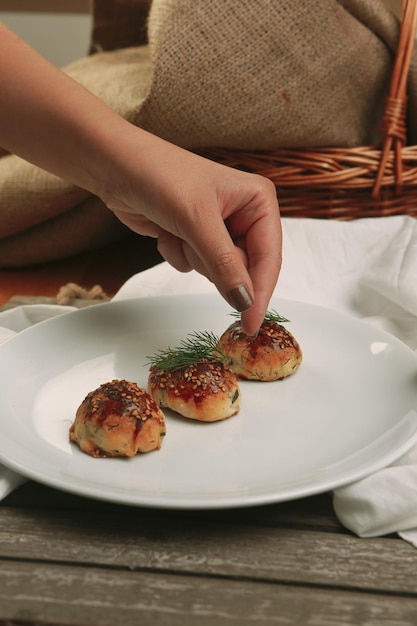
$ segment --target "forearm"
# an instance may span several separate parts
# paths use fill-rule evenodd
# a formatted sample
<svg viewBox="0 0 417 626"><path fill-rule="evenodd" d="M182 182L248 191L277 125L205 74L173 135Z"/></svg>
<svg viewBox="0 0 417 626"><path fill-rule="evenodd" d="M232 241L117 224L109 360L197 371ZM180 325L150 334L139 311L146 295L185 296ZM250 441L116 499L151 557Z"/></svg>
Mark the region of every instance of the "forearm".
<svg viewBox="0 0 417 626"><path fill-rule="evenodd" d="M109 155L113 143L120 143L120 135L129 132L131 126L88 91L50 63L4 26L0 24L0 146L57 175L95 193L99 191Z"/></svg>

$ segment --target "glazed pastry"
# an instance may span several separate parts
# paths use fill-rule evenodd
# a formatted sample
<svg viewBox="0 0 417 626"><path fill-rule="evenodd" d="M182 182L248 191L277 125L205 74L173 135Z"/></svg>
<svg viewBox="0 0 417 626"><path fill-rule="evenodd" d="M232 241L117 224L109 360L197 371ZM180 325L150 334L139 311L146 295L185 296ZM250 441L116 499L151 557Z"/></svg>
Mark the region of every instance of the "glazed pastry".
<svg viewBox="0 0 417 626"><path fill-rule="evenodd" d="M291 333L278 322L286 320L274 312L267 314L257 336L253 338L248 337L241 329L240 322L236 321L221 335L219 342L219 349L227 358L227 364L238 378L263 381L267 382L282 379L291 375L297 370L302 361L302 351L298 343Z"/></svg>
<svg viewBox="0 0 417 626"><path fill-rule="evenodd" d="M220 361L207 359L185 367L167 371L154 367L150 369L148 391L159 405L170 409L188 418L209 422L222 420L236 414L240 408L240 392L236 377L231 370L227 368Z"/></svg>
<svg viewBox="0 0 417 626"><path fill-rule="evenodd" d="M166 431L164 415L158 405L145 389L139 388L135 383L124 380L114 380L103 384L98 388L88 394L77 410L75 419L69 430L70 441L74 442L85 452L94 457L132 457L139 453L143 453L159 449Z"/></svg>
<svg viewBox="0 0 417 626"><path fill-rule="evenodd" d="M159 405L170 409L188 418L208 422L219 421L236 414L240 408L240 391L236 377L232 371L226 367L217 351L218 339L209 333L194 335L182 343L180 347L173 350L163 351L152 359L148 383L148 391Z"/></svg>

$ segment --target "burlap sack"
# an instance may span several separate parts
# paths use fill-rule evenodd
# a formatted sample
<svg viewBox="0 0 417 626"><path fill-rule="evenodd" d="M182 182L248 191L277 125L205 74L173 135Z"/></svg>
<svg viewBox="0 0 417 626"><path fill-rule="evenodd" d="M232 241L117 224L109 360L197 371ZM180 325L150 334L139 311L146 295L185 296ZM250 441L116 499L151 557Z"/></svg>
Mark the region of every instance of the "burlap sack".
<svg viewBox="0 0 417 626"><path fill-rule="evenodd" d="M66 71L130 121L171 141L190 148L216 146L263 149L284 146L298 147L378 144L380 121L392 69L399 23L382 0L212 0L153 0L148 25L149 45L91 56L67 67ZM0 158L0 266L7 267L59 258L122 235L124 230L101 203L82 190L65 183L12 156ZM417 98L417 65L414 58L410 79L410 111L415 109ZM410 116L410 142L414 143L417 137L415 116Z"/></svg>
<svg viewBox="0 0 417 626"><path fill-rule="evenodd" d="M153 67L152 85L136 119L137 124L172 141L189 147L210 146L256 149L280 147L354 146L378 143L380 121L390 76L399 22L381 0L293 0L289 2L277 0L209 0L154 0L149 17L149 38ZM415 104L417 76L414 75L411 102Z"/></svg>

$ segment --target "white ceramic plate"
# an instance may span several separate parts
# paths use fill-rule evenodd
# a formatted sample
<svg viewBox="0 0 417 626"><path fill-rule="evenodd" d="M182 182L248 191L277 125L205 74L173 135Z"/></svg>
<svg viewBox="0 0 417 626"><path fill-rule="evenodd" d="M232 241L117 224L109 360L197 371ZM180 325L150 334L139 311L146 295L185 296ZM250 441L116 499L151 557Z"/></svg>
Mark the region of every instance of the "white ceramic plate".
<svg viewBox="0 0 417 626"><path fill-rule="evenodd" d="M68 313L29 328L0 346L0 460L13 469L44 484L81 495L128 504L180 508L217 508L270 503L320 493L360 478L396 460L417 438L417 357L400 341L351 317L311 305L289 301L273 301L270 305L292 321L287 326L301 344L305 359L296 374L286 380L267 383L241 381L242 403L240 414L219 423L200 423L167 413L167 433L161 450L129 459L92 459L68 441L68 430L80 403L89 391L114 378L125 378L147 386L147 356L162 348L173 347L190 332L209 329L219 335L232 321L230 310L220 297L200 295L135 299L104 304Z"/></svg>

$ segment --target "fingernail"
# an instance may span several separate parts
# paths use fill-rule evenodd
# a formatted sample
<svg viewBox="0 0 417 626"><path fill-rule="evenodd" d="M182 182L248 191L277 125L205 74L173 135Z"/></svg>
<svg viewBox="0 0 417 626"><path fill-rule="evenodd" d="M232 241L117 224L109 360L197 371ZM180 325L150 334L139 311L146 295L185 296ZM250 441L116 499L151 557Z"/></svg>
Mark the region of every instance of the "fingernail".
<svg viewBox="0 0 417 626"><path fill-rule="evenodd" d="M228 297L233 307L238 311L245 311L253 305L253 300L246 288L243 284L235 287L228 292Z"/></svg>

